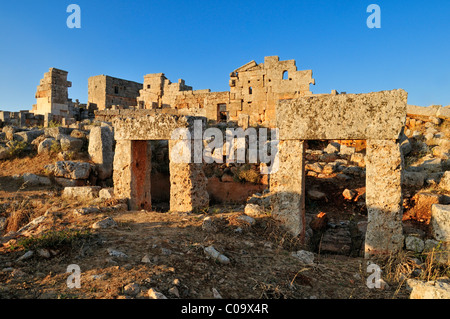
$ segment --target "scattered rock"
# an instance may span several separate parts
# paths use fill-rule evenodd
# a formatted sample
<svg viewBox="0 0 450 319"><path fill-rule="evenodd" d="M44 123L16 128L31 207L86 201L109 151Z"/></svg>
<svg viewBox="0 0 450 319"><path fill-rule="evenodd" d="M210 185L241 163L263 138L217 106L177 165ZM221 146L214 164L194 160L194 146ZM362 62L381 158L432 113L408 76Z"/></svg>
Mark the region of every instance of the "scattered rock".
<svg viewBox="0 0 450 319"><path fill-rule="evenodd" d="M107 251L110 256L123 259L127 259L128 257L129 256L124 253L116 250L115 250L111 248L108 248Z"/></svg>
<svg viewBox="0 0 450 319"><path fill-rule="evenodd" d="M101 187L95 186L83 186L81 187L65 187L62 196L66 198L77 199L88 200L98 198Z"/></svg>
<svg viewBox="0 0 450 319"><path fill-rule="evenodd" d="M168 299L165 295L159 292L152 288L148 290L148 294L149 298L154 299Z"/></svg>
<svg viewBox="0 0 450 319"><path fill-rule="evenodd" d="M340 154L343 155L351 155L355 153L356 152L356 148L354 147L348 146L344 144L340 146Z"/></svg>
<svg viewBox="0 0 450 319"><path fill-rule="evenodd" d="M256 217L264 214L264 208L258 205L254 204L247 204L245 207L244 213L249 216L254 217Z"/></svg>
<svg viewBox="0 0 450 319"><path fill-rule="evenodd" d="M302 250L300 250L296 252L292 252L291 255L299 260L304 264L309 265L313 265L314 263L314 253L308 251Z"/></svg>
<svg viewBox="0 0 450 319"><path fill-rule="evenodd" d="M223 299L221 295L216 288L212 288L213 295L214 299Z"/></svg>
<svg viewBox="0 0 450 319"><path fill-rule="evenodd" d="M41 185L44 186L48 186L52 184L49 178L47 177L40 176L33 174L29 173L25 173L23 176L23 179L25 183L30 186L37 186Z"/></svg>
<svg viewBox="0 0 450 319"><path fill-rule="evenodd" d="M51 254L49 250L47 249L39 249L38 251L37 249L37 254L42 257L46 258L50 258L51 256Z"/></svg>
<svg viewBox="0 0 450 319"><path fill-rule="evenodd" d="M104 188L99 191L99 198L103 200L112 199L114 196L114 189L112 188Z"/></svg>
<svg viewBox="0 0 450 319"><path fill-rule="evenodd" d="M22 261L26 260L30 258L34 255L34 251L30 250L28 251L23 255L17 259L18 263L20 261Z"/></svg>
<svg viewBox="0 0 450 319"><path fill-rule="evenodd" d="M82 150L84 143L85 142L81 139L75 138L71 136L67 135L63 135L60 139L61 149L64 151L76 152L80 152Z"/></svg>
<svg viewBox="0 0 450 319"><path fill-rule="evenodd" d="M360 153L355 153L351 155L350 161L357 164L357 165L361 167L365 167L365 158L364 154Z"/></svg>
<svg viewBox="0 0 450 319"><path fill-rule="evenodd" d="M148 255L144 255L144 256L141 260L142 263L151 263L151 261Z"/></svg>
<svg viewBox="0 0 450 319"><path fill-rule="evenodd" d="M56 177L62 177L77 180L88 179L92 169L91 164L86 162L63 161L59 161L54 164L45 165L45 169Z"/></svg>
<svg viewBox="0 0 450 319"><path fill-rule="evenodd" d="M431 230L434 238L439 241L448 242L450 241L450 205L433 204L432 206L431 221L430 219Z"/></svg>
<svg viewBox="0 0 450 319"><path fill-rule="evenodd" d="M124 294L132 296L136 296L141 290L140 286L136 283L131 283L127 285L126 285L123 290Z"/></svg>
<svg viewBox="0 0 450 319"><path fill-rule="evenodd" d="M310 199L315 200L326 200L326 194L322 192L314 190L309 190L308 192L307 190L307 195Z"/></svg>
<svg viewBox="0 0 450 319"><path fill-rule="evenodd" d="M410 250L419 253L423 251L425 245L423 240L415 236L406 236L405 241L405 245L407 250Z"/></svg>
<svg viewBox="0 0 450 319"><path fill-rule="evenodd" d="M342 194L345 199L350 201L354 199L356 197L357 193L358 192L352 191L354 190L345 189Z"/></svg>
<svg viewBox="0 0 450 319"><path fill-rule="evenodd" d="M340 144L335 142L332 142L328 144L328 145L324 150L324 152L330 154L339 152L341 146Z"/></svg>
<svg viewBox="0 0 450 319"><path fill-rule="evenodd" d="M412 289L410 299L450 299L450 284L446 282L438 280L436 281L423 282L416 280L408 279L408 284Z"/></svg>
<svg viewBox="0 0 450 319"><path fill-rule="evenodd" d="M316 173L321 173L323 169L323 167L317 162L313 162L315 163L311 163L305 164L305 170L308 171L312 171Z"/></svg>
<svg viewBox="0 0 450 319"><path fill-rule="evenodd" d="M450 192L450 171L445 171L440 181L439 186L442 189L448 192Z"/></svg>
<svg viewBox="0 0 450 319"><path fill-rule="evenodd" d="M202 228L204 231L211 232L216 232L217 230L217 228L215 227L213 219L209 216L204 218L202 224Z"/></svg>
<svg viewBox="0 0 450 319"><path fill-rule="evenodd" d="M170 294L178 298L180 297L179 291L177 287L175 286L173 287L168 290L169 294Z"/></svg>
<svg viewBox="0 0 450 319"><path fill-rule="evenodd" d="M95 223L91 226L94 229L98 229L113 228L118 226L114 219L110 218L112 217L108 217Z"/></svg>
<svg viewBox="0 0 450 319"><path fill-rule="evenodd" d="M220 263L224 264L228 264L230 263L230 259L224 255L218 252L213 246L209 246L209 247L204 248L205 253L212 258Z"/></svg>
<svg viewBox="0 0 450 319"><path fill-rule="evenodd" d="M73 213L76 215L81 216L95 213L99 213L100 211L99 207L93 206L83 208L75 209Z"/></svg>
<svg viewBox="0 0 450 319"><path fill-rule="evenodd" d="M253 218L249 216L245 215L240 215L237 219L246 223L250 225L251 226L253 226L256 222L257 221Z"/></svg>

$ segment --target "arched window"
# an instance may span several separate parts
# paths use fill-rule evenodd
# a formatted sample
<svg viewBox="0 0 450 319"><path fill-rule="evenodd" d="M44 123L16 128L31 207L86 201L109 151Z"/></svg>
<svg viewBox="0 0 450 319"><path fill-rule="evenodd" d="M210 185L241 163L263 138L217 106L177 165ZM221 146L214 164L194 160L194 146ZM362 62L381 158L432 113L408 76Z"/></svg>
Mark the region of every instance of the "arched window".
<svg viewBox="0 0 450 319"><path fill-rule="evenodd" d="M289 77L288 72L289 71L284 70L286 71L283 71L282 79L284 80L288 80Z"/></svg>

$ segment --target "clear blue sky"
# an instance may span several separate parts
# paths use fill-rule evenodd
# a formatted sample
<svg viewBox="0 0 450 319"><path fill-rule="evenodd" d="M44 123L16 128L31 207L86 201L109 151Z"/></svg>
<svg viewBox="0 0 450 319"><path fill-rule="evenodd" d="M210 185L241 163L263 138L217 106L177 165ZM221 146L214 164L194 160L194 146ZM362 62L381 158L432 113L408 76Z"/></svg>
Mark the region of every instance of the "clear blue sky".
<svg viewBox="0 0 450 319"><path fill-rule="evenodd" d="M140 0L136 1L112 0L105 1L87 0L65 0L22 1L1 1L0 9L0 110L30 110L39 81L51 66L69 71L68 79L74 84L69 90L69 97L86 104L88 77L105 74L142 83L144 74L162 72L173 82L181 78L196 89L210 89L214 91L228 91L229 74L235 69L252 60L261 63L265 56L278 55L281 60L295 59L299 70L312 69L316 84L310 88L315 93L328 93L334 89L351 93L361 93L402 88L409 92L408 102L415 105L450 104L450 0L415 1L314 0L272 1L261 0L195 1ZM369 29L366 24L367 6L373 2L381 7L381 29ZM81 7L81 29L69 29L66 25L68 5L73 3Z"/></svg>

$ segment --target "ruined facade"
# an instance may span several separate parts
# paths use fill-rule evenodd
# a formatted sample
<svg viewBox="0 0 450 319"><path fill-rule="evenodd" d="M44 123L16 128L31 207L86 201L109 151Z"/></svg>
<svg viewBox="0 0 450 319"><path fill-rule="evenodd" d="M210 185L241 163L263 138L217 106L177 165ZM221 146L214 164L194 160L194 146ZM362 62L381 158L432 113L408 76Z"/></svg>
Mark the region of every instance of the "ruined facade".
<svg viewBox="0 0 450 319"><path fill-rule="evenodd" d="M140 83L129 81L104 75L99 75L88 78L88 102L89 106L100 110L110 109L115 107L124 109L136 107L137 103L137 97L139 96L139 92L142 88L142 84Z"/></svg>
<svg viewBox="0 0 450 319"><path fill-rule="evenodd" d="M69 72L54 68L50 68L48 72L44 74L44 78L40 80L40 84L37 88L36 96L37 102L33 107L31 112L42 115L49 114L60 116L64 116L68 114L71 101L68 97L68 88L72 86L71 82L66 80Z"/></svg>
<svg viewBox="0 0 450 319"><path fill-rule="evenodd" d="M163 73L149 74L144 77L144 83L137 99L137 109L174 109L178 115L202 116L212 121L219 122L233 121L237 123L242 121L254 126L258 125L269 126L274 126L275 108L278 100L313 95L310 91L310 84L314 84L311 70L303 71L298 71L294 60L280 61L277 56L265 57L264 63L257 64L254 60L231 72L229 81L230 91L220 92L212 92L208 89L204 90L194 90L181 79L174 83L167 79ZM104 94L99 91L97 100L104 99ZM94 103L94 99L90 98L90 102Z"/></svg>

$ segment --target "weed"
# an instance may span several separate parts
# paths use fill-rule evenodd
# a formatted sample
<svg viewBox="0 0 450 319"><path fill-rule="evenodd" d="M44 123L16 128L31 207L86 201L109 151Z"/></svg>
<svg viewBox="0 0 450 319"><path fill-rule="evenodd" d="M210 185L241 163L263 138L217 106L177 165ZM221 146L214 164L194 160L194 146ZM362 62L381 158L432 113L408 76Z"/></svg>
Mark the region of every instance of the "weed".
<svg viewBox="0 0 450 319"><path fill-rule="evenodd" d="M34 250L43 248L52 249L60 248L65 247L70 247L78 241L87 238L91 235L89 231L73 230L64 230L60 231L50 231L43 233L36 237L31 237L22 239L17 242L17 245L27 250Z"/></svg>
<svg viewBox="0 0 450 319"><path fill-rule="evenodd" d="M9 149L9 157L12 158L16 158L21 156L25 154L25 152L29 150L28 145L26 142L22 141L12 141L8 143Z"/></svg>
<svg viewBox="0 0 450 319"><path fill-rule="evenodd" d="M59 141L55 140L54 140L50 146L50 153L58 153L62 151L61 145Z"/></svg>

